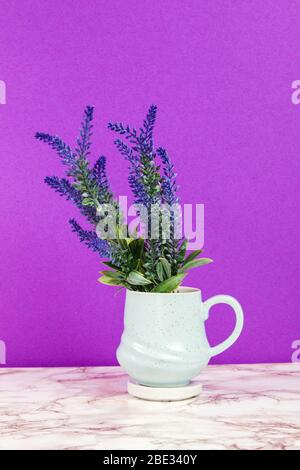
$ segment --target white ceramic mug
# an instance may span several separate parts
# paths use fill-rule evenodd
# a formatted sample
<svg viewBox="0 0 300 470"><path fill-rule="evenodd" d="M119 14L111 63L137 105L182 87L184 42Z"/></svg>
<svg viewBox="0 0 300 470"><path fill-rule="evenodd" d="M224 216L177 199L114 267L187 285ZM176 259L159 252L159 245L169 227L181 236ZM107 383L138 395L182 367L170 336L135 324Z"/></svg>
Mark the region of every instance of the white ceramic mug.
<svg viewBox="0 0 300 470"><path fill-rule="evenodd" d="M232 345L240 335L243 325L243 313L240 303L234 298L227 295L217 295L203 302L200 289L181 287L178 293L146 293L127 290L126 297L124 323L124 331L117 352L117 357L120 364L133 380L141 384L155 387L170 387L186 385L194 377L207 365L211 357L221 353ZM205 322L209 315L209 311L212 306L220 303L227 304L232 307L236 315L236 325L231 335L219 345L210 348L205 331Z"/></svg>

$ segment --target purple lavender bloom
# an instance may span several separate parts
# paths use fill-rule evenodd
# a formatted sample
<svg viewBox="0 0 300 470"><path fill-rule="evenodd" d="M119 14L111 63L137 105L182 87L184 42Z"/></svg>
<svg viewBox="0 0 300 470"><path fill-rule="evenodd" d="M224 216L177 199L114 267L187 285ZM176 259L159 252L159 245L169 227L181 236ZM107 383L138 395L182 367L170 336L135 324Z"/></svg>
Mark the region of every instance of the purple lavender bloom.
<svg viewBox="0 0 300 470"><path fill-rule="evenodd" d="M145 160L149 161L147 171L149 174L150 168L149 162L153 163L152 171L155 171L154 161L155 155L153 152L153 131L156 118L157 109L157 105L151 105L139 134L135 128L131 129L129 126L125 126L121 123L109 123L108 126L109 129L118 133L126 138L131 146L124 143L122 140L118 139L115 142L116 147L129 163L129 173L128 182L135 198L135 203L144 205L149 208L153 204L158 203L157 198L154 194L153 188L148 187L147 182L147 178L145 172Z"/></svg>
<svg viewBox="0 0 300 470"><path fill-rule="evenodd" d="M77 139L77 143L78 147L76 150L78 156L86 158L90 153L91 140L92 132L93 125L92 125L94 106L87 106L84 112L83 119L81 125L80 134Z"/></svg>
<svg viewBox="0 0 300 470"><path fill-rule="evenodd" d="M75 219L71 219L69 222L72 228L72 231L77 234L81 242L82 242L89 248L93 251L98 253L103 258L108 258L110 254L109 245L107 241L99 238L95 231L86 231L79 225Z"/></svg>
<svg viewBox="0 0 300 470"><path fill-rule="evenodd" d="M37 139L46 143L50 146L55 150L62 160L63 164L64 164L72 168L76 167L76 154L72 152L71 148L63 142L60 138L56 136L52 136L46 133L37 132L35 135L36 139Z"/></svg>
<svg viewBox="0 0 300 470"><path fill-rule="evenodd" d="M92 129L92 125L94 106L87 106L84 112L79 135L77 139L77 147L75 152L58 137L42 133L36 133L36 138L50 145L58 154L61 158L63 163L70 167L66 175L73 178L73 182L65 178L51 177L46 177L44 181L58 193L74 203L79 209L82 214L94 225L98 224L100 218L94 205L83 205L84 191L80 190L80 178L84 178L91 189L91 191L98 187L97 197L100 204L110 202L114 196L110 192L108 180L106 174L106 164L105 157L101 156L96 162L92 170L90 170L87 158L90 152ZM108 256L109 246L107 241L100 240L95 232L83 230L76 221L72 220L71 223L73 229L80 237L81 241L84 241L86 245L94 251L97 251L104 256Z"/></svg>
<svg viewBox="0 0 300 470"><path fill-rule="evenodd" d="M124 126L123 123L113 123L109 122L108 127L109 129L118 133L128 139L131 144L138 144L139 142L139 137L135 128L131 130L129 126Z"/></svg>
<svg viewBox="0 0 300 470"><path fill-rule="evenodd" d="M166 150L161 147L157 149L157 155L161 158L163 165L163 170L164 174L162 178L162 201L170 206L171 206L179 201L177 194L177 190L178 188L176 182L176 174L174 171L174 167Z"/></svg>
<svg viewBox="0 0 300 470"><path fill-rule="evenodd" d="M109 123L108 126L109 129L116 132L125 137L132 145L132 151L145 155L147 155L151 160L153 157L152 153L153 149L153 131L156 118L157 109L157 105L151 105L144 121L143 122L143 126L140 130L139 134L135 128L131 129L128 125L126 126L121 123ZM122 142L117 140L116 142Z"/></svg>
<svg viewBox="0 0 300 470"><path fill-rule="evenodd" d="M99 219L94 208L89 206L82 206L82 200L81 193L65 178L59 178L55 176L51 177L47 176L44 181L49 186L62 196L64 196L67 200L71 200L80 210L81 213L92 223L96 224Z"/></svg>
<svg viewBox="0 0 300 470"><path fill-rule="evenodd" d="M179 241L175 237L175 228L178 221L178 215L177 211L170 208L179 202L179 199L177 195L176 173L174 171L174 167L166 150L161 147L157 149L157 155L161 158L163 165L163 173L161 185L161 198L163 204L167 204L170 210L170 241L168 245L169 254L171 257L170 261L172 265L175 262L180 245Z"/></svg>
<svg viewBox="0 0 300 470"><path fill-rule="evenodd" d="M157 106L155 105L151 105L147 114L146 118L143 123L143 127L141 130L141 134L143 141L143 149L142 149L146 154L150 154L152 158L153 146L153 132L156 119L157 111Z"/></svg>
<svg viewBox="0 0 300 470"><path fill-rule="evenodd" d="M96 180L99 191L99 197L100 203L105 202L109 202L112 198L112 194L109 188L109 183L106 171L106 160L105 156L100 156L96 162L93 168L92 174L95 179Z"/></svg>
<svg viewBox="0 0 300 470"><path fill-rule="evenodd" d="M54 176L51 177L47 176L44 180L46 184L53 188L53 189L61 195L66 197L67 200L71 200L77 205L81 204L81 195L79 191L75 188L72 185L66 178L61 178Z"/></svg>
<svg viewBox="0 0 300 470"><path fill-rule="evenodd" d="M125 158L129 163L129 174L128 179L129 185L135 198L135 204L148 204L148 197L144 187L142 183L142 175L141 171L140 160L137 154L127 145L118 138L114 143L120 152Z"/></svg>

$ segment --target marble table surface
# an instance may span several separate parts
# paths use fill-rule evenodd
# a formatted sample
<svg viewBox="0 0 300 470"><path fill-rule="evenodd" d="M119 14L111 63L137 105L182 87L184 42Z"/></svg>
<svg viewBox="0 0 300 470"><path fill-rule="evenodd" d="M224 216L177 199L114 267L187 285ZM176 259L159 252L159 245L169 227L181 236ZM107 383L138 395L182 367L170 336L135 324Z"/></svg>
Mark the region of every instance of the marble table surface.
<svg viewBox="0 0 300 470"><path fill-rule="evenodd" d="M171 449L300 449L300 364L285 364L236 365L228 366L208 366L198 378L203 384L203 392L196 398L180 402L157 403L144 401L130 396L126 393L127 376L118 367L9 369L0 368L0 449Z"/></svg>

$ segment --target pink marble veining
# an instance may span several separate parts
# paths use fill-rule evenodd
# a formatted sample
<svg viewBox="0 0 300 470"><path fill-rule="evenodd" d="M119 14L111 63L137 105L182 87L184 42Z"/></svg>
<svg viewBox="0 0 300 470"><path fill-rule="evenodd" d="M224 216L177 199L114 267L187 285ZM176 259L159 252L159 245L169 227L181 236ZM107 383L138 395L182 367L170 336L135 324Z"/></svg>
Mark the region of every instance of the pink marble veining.
<svg viewBox="0 0 300 470"><path fill-rule="evenodd" d="M0 449L287 449L300 449L300 364L268 364L221 366L208 366L199 378L203 383L203 392L195 399L180 402L166 403L147 402L131 397L125 392L127 377L118 367L87 368L0 369Z"/></svg>

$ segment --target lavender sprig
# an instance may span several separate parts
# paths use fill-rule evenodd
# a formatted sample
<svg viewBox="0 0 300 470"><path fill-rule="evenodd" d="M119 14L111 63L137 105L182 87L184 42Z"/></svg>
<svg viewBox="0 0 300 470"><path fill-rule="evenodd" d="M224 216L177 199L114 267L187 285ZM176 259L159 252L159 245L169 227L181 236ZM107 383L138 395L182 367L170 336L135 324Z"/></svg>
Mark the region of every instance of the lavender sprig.
<svg viewBox="0 0 300 470"><path fill-rule="evenodd" d="M157 149L157 155L161 158L163 165L163 170L164 174L162 178L162 185L161 183L162 191L162 202L163 202L171 206L179 201L177 194L177 190L178 188L176 182L176 178L177 174L174 171L174 167L166 150L161 147Z"/></svg>
<svg viewBox="0 0 300 470"><path fill-rule="evenodd" d="M143 123L143 129L141 129L144 142L143 143L143 151L147 153L152 153L153 151L153 132L156 119L157 111L157 106L155 105L151 105L147 114L146 118Z"/></svg>
<svg viewBox="0 0 300 470"><path fill-rule="evenodd" d="M159 169L154 163L155 155L153 152L153 130L155 122L157 110L157 106L151 105L139 134L134 127L132 131L129 126L125 126L121 123L109 123L108 128L124 136L132 145L130 146L124 143L122 140L118 139L115 142L116 147L129 163L129 174L128 181L135 197L135 204L142 204L150 209L151 204L156 204L159 200L160 186L160 178Z"/></svg>
<svg viewBox="0 0 300 470"><path fill-rule="evenodd" d="M97 215L95 208L88 206L84 206L82 203L82 197L80 192L65 178L59 178L55 176L49 177L48 175L44 180L46 184L52 188L56 192L65 197L67 200L71 200L79 209L82 214L93 224L97 224L99 218Z"/></svg>
<svg viewBox="0 0 300 470"><path fill-rule="evenodd" d="M99 205L112 201L112 196L106 174L105 161L105 157L101 156L95 164L93 169L90 169L89 162L87 158L90 152L92 129L93 112L94 108L91 106L87 106L84 113L79 136L77 139L77 147L75 152L58 137L43 133L36 133L36 138L50 145L58 154L61 158L63 163L69 166L69 170L67 175L71 180L65 178L51 177L46 177L45 182L57 192L68 200L72 200L74 204L78 207L81 213L95 226L101 218L97 211ZM109 245L107 241L103 244L96 241L102 242L98 237L95 231L85 231L76 223L72 221L73 231L77 232L88 247L101 254L105 246L107 256Z"/></svg>
<svg viewBox="0 0 300 470"><path fill-rule="evenodd" d="M136 153L127 145L118 138L114 143L120 152L125 158L129 163L129 174L128 179L129 185L132 191L135 198L135 204L140 204L149 205L149 199L142 181L142 174L140 162L140 159Z"/></svg>
<svg viewBox="0 0 300 470"><path fill-rule="evenodd" d="M75 219L70 219L69 222L72 228L72 231L77 234L81 242L82 242L89 248L93 251L99 253L101 257L105 258L109 258L110 254L109 244L107 240L100 239L97 235L95 231L86 231L79 225Z"/></svg>
<svg viewBox="0 0 300 470"><path fill-rule="evenodd" d="M131 146L127 145L119 139L114 142L120 152L129 162L129 174L128 181L133 193L135 204L141 204L146 207L149 214L146 221L141 213L141 223L147 223L148 227L147 239L145 242L145 272L148 277L154 280L155 274L156 264L161 253L161 244L160 240L151 240L151 228L157 229L153 226L156 219L152 217L151 211L151 207L160 203L160 194L161 190L160 185L160 175L159 168L155 163L155 155L153 151L153 132L157 110L157 106L151 105L139 134L134 127L132 131L129 126L125 126L121 123L109 123L108 128L122 135L127 139Z"/></svg>
<svg viewBox="0 0 300 470"><path fill-rule="evenodd" d="M93 167L92 174L97 184L99 191L99 199L100 203L107 203L111 201L113 196L111 190L110 192L110 187L106 171L106 160L105 156L100 156Z"/></svg>
<svg viewBox="0 0 300 470"><path fill-rule="evenodd" d="M131 130L129 126L124 126L124 124L122 123L113 123L109 122L108 127L109 129L118 133L123 136L130 141L130 143L134 144L138 144L139 142L139 137L135 128Z"/></svg>
<svg viewBox="0 0 300 470"><path fill-rule="evenodd" d="M77 141L78 148L75 150L78 156L86 158L90 153L91 140L92 132L93 125L92 125L94 106L87 106L85 110L81 126L79 138L78 136Z"/></svg>
<svg viewBox="0 0 300 470"><path fill-rule="evenodd" d="M71 148L63 142L60 138L56 136L52 136L46 133L37 132L35 135L36 139L37 139L46 143L50 146L55 150L62 160L62 163L72 168L76 167L76 154L72 152Z"/></svg>
<svg viewBox="0 0 300 470"><path fill-rule="evenodd" d="M178 221L177 209L173 207L180 201L177 195L176 173L174 171L174 167L168 154L164 148L160 147L157 150L157 155L161 158L163 165L163 174L161 184L161 191L162 203L168 205L170 212L170 235L169 240L165 240L163 248L164 255L170 263L173 275L177 273L177 256L180 249L180 241L175 236L175 227Z"/></svg>
<svg viewBox="0 0 300 470"><path fill-rule="evenodd" d="M122 135L132 144L132 150L138 153L143 154L147 154L152 160L153 142L153 131L156 118L157 109L157 105L151 105L144 121L143 122L143 127L140 129L140 133L137 132L136 127L131 129L128 125L126 126L122 123L109 123L108 126L109 129Z"/></svg>

